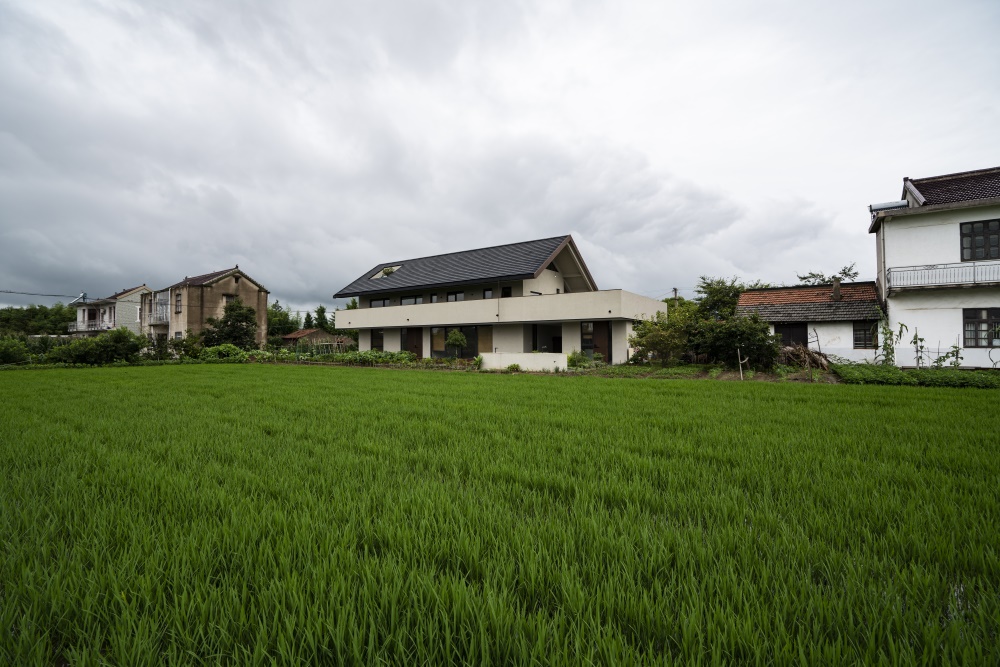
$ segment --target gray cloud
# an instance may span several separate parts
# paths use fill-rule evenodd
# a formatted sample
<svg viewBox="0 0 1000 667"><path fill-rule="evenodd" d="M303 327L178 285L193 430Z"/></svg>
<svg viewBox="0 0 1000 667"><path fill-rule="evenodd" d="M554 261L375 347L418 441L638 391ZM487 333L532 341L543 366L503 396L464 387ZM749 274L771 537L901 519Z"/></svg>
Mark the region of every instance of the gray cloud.
<svg viewBox="0 0 1000 667"><path fill-rule="evenodd" d="M438 1L357 3L140 3L123 0L96 5L0 2L0 289L48 293L105 295L143 281L155 287L238 263L284 303L313 308L376 262L572 232L600 284L658 296L708 273L793 282L796 271L833 270L854 260L869 279L874 271L872 240L866 235L866 204L896 196L902 178L994 165L1000 141L992 122L999 108L1000 54L993 38L1000 14L994 3L956 2L932 27L917 19L921 3L844 3L817 8L796 3L673 5L662 3L447 3ZM3 296L1 301L23 303L40 299Z"/></svg>

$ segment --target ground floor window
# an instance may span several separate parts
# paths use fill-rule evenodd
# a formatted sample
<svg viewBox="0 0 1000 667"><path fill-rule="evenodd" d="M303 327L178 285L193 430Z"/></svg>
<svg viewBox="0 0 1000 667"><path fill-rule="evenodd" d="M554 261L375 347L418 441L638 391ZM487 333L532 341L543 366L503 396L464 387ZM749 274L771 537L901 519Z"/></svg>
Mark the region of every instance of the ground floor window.
<svg viewBox="0 0 1000 667"><path fill-rule="evenodd" d="M384 329L373 329L371 332L371 350L384 351Z"/></svg>
<svg viewBox="0 0 1000 667"><path fill-rule="evenodd" d="M963 309L964 329L964 347L1000 347L1000 308L991 308L987 309Z"/></svg>
<svg viewBox="0 0 1000 667"><path fill-rule="evenodd" d="M853 337L855 349L875 349L877 346L877 321L871 320L866 320L862 321L853 321Z"/></svg>
<svg viewBox="0 0 1000 667"><path fill-rule="evenodd" d="M462 358L474 358L479 354L493 352L493 326L485 326L443 327L431 327L431 356L439 358L455 357ZM466 346L460 349L456 349L446 345L448 334L454 330L459 330L466 337Z"/></svg>
<svg viewBox="0 0 1000 667"><path fill-rule="evenodd" d="M790 346L801 345L808 348L808 327L806 322L799 323L774 323L774 334L781 337L781 342L783 346Z"/></svg>

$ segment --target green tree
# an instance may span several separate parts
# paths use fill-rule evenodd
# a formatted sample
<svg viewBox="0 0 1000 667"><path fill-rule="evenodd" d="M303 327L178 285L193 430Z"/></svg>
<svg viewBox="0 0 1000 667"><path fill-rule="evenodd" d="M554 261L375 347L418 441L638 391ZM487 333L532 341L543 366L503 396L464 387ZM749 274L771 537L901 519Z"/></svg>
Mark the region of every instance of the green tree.
<svg viewBox="0 0 1000 667"><path fill-rule="evenodd" d="M651 319L637 322L634 327L633 333L629 340L630 345L635 349L634 358L644 360L650 357L665 361L678 357L689 349L688 344L689 330L692 324L698 320L699 314L698 303L678 298L675 305L673 298L666 302L671 304L666 314L659 312Z"/></svg>
<svg viewBox="0 0 1000 667"><path fill-rule="evenodd" d="M76 308L57 302L53 306L31 305L24 307L7 307L0 309L0 335L60 335L68 333L68 324L76 320Z"/></svg>
<svg viewBox="0 0 1000 667"><path fill-rule="evenodd" d="M750 366L760 369L767 369L773 366L779 352L778 338L771 334L769 324L754 314L749 317L733 317L725 319L702 319L693 323L688 330L688 343L693 353L706 355L710 361L721 363L735 368L738 364L737 348L744 358L749 358Z"/></svg>
<svg viewBox="0 0 1000 667"><path fill-rule="evenodd" d="M696 299L701 317L708 319L725 319L735 316L740 293L749 289L761 289L771 287L770 284L759 281L744 283L737 277L727 279L701 276L695 290L698 295Z"/></svg>
<svg viewBox="0 0 1000 667"><path fill-rule="evenodd" d="M855 268L856 262L844 267L837 273L827 276L821 272L812 272L802 275L796 274L801 284L812 285L819 285L832 283L838 278L845 282L849 282L857 278L859 273Z"/></svg>
<svg viewBox="0 0 1000 667"><path fill-rule="evenodd" d="M312 313L307 311L305 315L304 323L303 328L306 329L310 329L314 328L314 323Z"/></svg>
<svg viewBox="0 0 1000 667"><path fill-rule="evenodd" d="M325 306L321 305L316 308L315 313L314 326L326 332L330 331L330 325L326 314L326 310Z"/></svg>
<svg viewBox="0 0 1000 667"><path fill-rule="evenodd" d="M268 306L268 333L269 337L281 337L292 333L300 328L298 325L301 324L289 311L283 308L278 300L274 300L276 301Z"/></svg>
<svg viewBox="0 0 1000 667"><path fill-rule="evenodd" d="M256 311L252 306L244 305L241 299L237 298L225 306L223 317L219 319L211 318L207 319L208 325L204 333L204 343L207 348L229 343L246 351L257 348L256 337L257 324L256 319Z"/></svg>
<svg viewBox="0 0 1000 667"><path fill-rule="evenodd" d="M445 343L447 348L451 348L456 352L453 356L457 357L461 356L463 349L469 344L466 337L459 328L449 330Z"/></svg>

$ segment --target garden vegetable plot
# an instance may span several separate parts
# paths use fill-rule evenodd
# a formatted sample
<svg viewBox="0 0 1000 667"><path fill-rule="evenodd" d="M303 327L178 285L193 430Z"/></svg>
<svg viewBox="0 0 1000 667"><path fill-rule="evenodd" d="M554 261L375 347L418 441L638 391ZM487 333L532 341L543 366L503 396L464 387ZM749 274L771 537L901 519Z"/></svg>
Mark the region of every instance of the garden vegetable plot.
<svg viewBox="0 0 1000 667"><path fill-rule="evenodd" d="M0 664L251 664L304 662L440 664L721 663L833 664L855 661L995 663L1000 602L1000 483L995 390L622 380L599 378L304 367L205 365L0 373Z"/></svg>

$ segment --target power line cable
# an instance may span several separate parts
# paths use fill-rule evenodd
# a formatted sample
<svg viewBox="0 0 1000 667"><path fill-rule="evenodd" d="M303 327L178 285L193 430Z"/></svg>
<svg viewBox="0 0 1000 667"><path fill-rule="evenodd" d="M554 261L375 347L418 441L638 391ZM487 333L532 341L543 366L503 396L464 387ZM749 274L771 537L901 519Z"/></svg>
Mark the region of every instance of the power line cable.
<svg viewBox="0 0 1000 667"><path fill-rule="evenodd" d="M36 296L55 297L76 298L80 295L49 294L32 293L9 290L0 290L0 293Z"/></svg>

